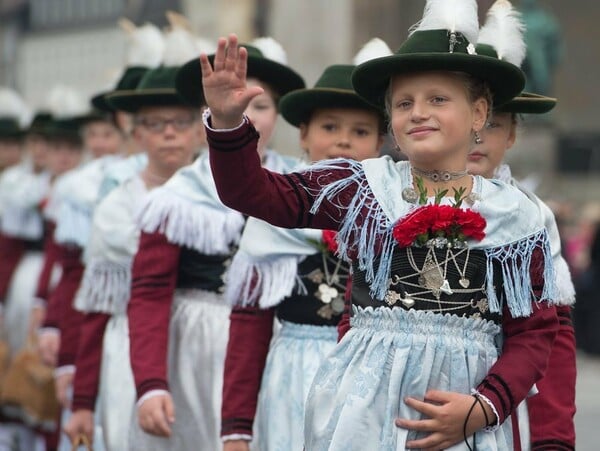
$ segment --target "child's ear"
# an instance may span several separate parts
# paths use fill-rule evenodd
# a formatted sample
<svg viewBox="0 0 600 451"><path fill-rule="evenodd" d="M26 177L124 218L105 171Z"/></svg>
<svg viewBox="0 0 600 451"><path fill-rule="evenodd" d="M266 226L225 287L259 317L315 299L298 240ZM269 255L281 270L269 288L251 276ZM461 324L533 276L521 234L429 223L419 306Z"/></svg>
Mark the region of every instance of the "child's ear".
<svg viewBox="0 0 600 451"><path fill-rule="evenodd" d="M485 98L481 97L473 103L473 130L479 131L482 130L485 125L488 115L489 106L488 102Z"/></svg>
<svg viewBox="0 0 600 451"><path fill-rule="evenodd" d="M307 151L308 149L308 144L307 140L308 134L308 124L304 123L301 123L299 127L300 137L300 145L303 150Z"/></svg>

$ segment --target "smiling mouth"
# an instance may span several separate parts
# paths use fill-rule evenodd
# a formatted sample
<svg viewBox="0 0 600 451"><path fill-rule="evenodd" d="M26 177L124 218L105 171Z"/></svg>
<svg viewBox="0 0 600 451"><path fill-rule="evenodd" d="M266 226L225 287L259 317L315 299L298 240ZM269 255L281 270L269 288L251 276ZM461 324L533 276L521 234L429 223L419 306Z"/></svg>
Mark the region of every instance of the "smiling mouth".
<svg viewBox="0 0 600 451"><path fill-rule="evenodd" d="M408 132L409 135L415 135L424 134L438 130L432 127L418 127L416 128L410 129Z"/></svg>

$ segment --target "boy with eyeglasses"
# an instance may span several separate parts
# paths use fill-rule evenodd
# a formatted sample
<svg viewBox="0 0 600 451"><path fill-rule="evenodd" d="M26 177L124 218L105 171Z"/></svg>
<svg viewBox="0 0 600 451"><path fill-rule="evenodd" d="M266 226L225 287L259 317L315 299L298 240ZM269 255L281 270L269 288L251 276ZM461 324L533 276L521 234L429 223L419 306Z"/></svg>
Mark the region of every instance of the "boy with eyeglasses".
<svg viewBox="0 0 600 451"><path fill-rule="evenodd" d="M75 366L77 370L74 382L73 414L64 429L72 440L83 434L91 441L93 437L94 411L98 400L105 445L109 449L127 449L135 400L135 386L129 362L129 333L126 313L130 294L132 260L138 248L139 230L136 221L136 213L150 191L163 184L179 169L191 163L194 155L204 144L204 133L200 123L200 105L189 105L177 96L174 83L177 66L161 66L147 72L134 90L117 90L107 95L106 100L113 108L133 115L133 136L139 146L145 150L148 161L144 169L114 189L103 199L95 210L90 238L85 257L86 269L74 303L75 309L84 314Z"/></svg>

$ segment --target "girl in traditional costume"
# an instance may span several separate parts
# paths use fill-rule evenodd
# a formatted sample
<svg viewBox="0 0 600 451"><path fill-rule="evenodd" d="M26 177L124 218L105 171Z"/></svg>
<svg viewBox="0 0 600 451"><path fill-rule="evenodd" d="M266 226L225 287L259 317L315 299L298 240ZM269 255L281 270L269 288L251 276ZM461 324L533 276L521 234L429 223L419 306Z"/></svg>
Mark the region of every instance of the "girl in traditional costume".
<svg viewBox="0 0 600 451"><path fill-rule="evenodd" d="M318 370L308 396L305 424L306 450L346 450L423 448L484 449L514 449L511 422L506 420L544 373L549 352L558 327L556 313L542 302L556 299L548 234L533 202L510 185L467 175L467 154L485 124L492 97L498 106L520 93L525 80L519 68L507 62L477 54L474 46L479 32L476 1L428 1L423 19L394 56L371 60L354 69L353 85L358 94L375 105L387 105L393 135L409 161L396 163L387 158L359 161L336 160L319 163L304 171L282 176L260 169L255 152L256 132L242 113L246 102L261 91L245 85L245 51L238 48L235 36L220 40L213 68L205 56L201 56L204 92L210 109L205 118L213 172L220 196L228 206L281 227L308 227L338 230L338 253L353 262L352 327ZM401 429L393 424L398 416Z"/></svg>

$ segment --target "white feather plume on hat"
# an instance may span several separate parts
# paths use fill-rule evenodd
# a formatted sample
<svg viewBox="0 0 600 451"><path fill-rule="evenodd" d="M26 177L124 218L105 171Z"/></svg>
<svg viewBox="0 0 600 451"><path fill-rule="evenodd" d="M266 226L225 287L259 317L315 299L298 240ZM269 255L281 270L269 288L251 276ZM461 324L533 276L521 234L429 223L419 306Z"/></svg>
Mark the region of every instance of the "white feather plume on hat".
<svg viewBox="0 0 600 451"><path fill-rule="evenodd" d="M378 38L373 38L364 45L353 58L353 65L359 65L365 62L376 58L388 56L392 55L392 51L389 47L382 39Z"/></svg>
<svg viewBox="0 0 600 451"><path fill-rule="evenodd" d="M165 33L164 37L165 41L165 45L162 62L164 66L180 66L199 55L197 37L193 35L189 22L183 15L172 11L167 11L166 15L170 25L169 29Z"/></svg>
<svg viewBox="0 0 600 451"><path fill-rule="evenodd" d="M73 118L87 114L89 111L89 104L86 98L78 91L69 86L61 85L55 85L50 91L47 98L46 103L47 108L54 118L61 119L68 119Z"/></svg>
<svg viewBox="0 0 600 451"><path fill-rule="evenodd" d="M274 39L270 37L261 37L255 39L251 42L249 44L259 49L262 53L264 57L283 65L287 65L287 55L283 47Z"/></svg>
<svg viewBox="0 0 600 451"><path fill-rule="evenodd" d="M460 32L468 39L471 44L476 45L479 32L479 26L476 0L427 0L422 19L410 29L410 35L416 31L444 29L454 32Z"/></svg>
<svg viewBox="0 0 600 451"><path fill-rule="evenodd" d="M31 119L31 111L23 99L15 90L4 87L0 87L0 118L10 118L16 120L22 128L23 127L27 126Z"/></svg>
<svg viewBox="0 0 600 451"><path fill-rule="evenodd" d="M487 14L486 22L480 31L478 43L490 45L496 50L499 59L509 62L520 68L526 54L526 45L524 41L524 36L525 26L521 19L521 15L508 0L496 0L489 10Z"/></svg>
<svg viewBox="0 0 600 451"><path fill-rule="evenodd" d="M126 65L130 67L136 66L150 68L156 68L161 64L164 52L165 45L163 35L159 29L154 25L149 23L142 25L144 26L137 27L131 22L126 19L121 19L118 24L128 33L128 46L126 60Z"/></svg>

